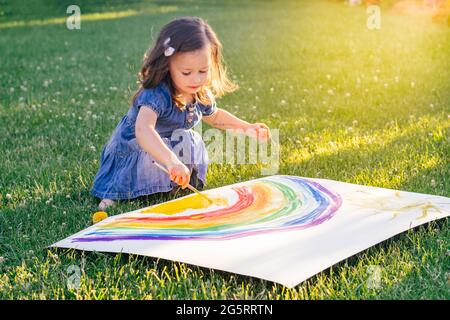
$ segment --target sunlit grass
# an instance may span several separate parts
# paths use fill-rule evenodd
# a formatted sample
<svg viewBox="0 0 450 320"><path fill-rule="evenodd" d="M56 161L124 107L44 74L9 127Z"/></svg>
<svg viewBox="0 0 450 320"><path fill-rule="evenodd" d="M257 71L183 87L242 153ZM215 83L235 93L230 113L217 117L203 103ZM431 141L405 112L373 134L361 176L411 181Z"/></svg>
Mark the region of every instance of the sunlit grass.
<svg viewBox="0 0 450 320"><path fill-rule="evenodd" d="M47 16L27 20L20 15L8 17L2 24L25 21L22 27L3 27L0 39L0 124L0 173L0 298L23 299L55 298L60 299L290 299L431 298L448 299L448 220L433 222L406 232L339 263L292 289L257 279L178 263L131 255L84 253L71 250L48 251L47 246L89 226L98 201L88 194L98 166L101 148L129 106L141 58L159 28L173 17L184 15L199 15L209 21L223 42L226 62L233 77L242 89L219 100L219 106L249 121L266 123L280 132L281 153L279 173L336 180L352 183L446 196L450 196L449 161L450 93L450 31L448 27L390 13L383 8L381 31L368 31L365 26L366 14L364 8L349 8L338 3L324 1L238 2L177 2L176 6L151 4L151 11L142 11L149 1L128 8L116 0L117 8L109 7L76 31L67 30L64 25L65 11L49 11ZM260 177L262 164L249 165L214 164L208 170L208 189ZM110 215L133 210L171 198L164 196L150 199L126 202L111 210ZM370 265L381 267L381 287L373 289L366 287ZM67 287L70 265L81 269L81 282L78 291ZM82 6L82 21L99 10Z"/></svg>
<svg viewBox="0 0 450 320"><path fill-rule="evenodd" d="M157 8L148 8L144 10L139 11L135 10L129 10L113 12L107 12L84 14L81 17L80 22L108 20L123 18L137 15L141 14L158 13L167 13L177 11L178 8L175 6L164 6ZM60 24L66 24L67 19L70 15L64 17L44 19L45 20L23 20L8 22L0 23L0 29L12 28L19 27L31 27L51 25Z"/></svg>

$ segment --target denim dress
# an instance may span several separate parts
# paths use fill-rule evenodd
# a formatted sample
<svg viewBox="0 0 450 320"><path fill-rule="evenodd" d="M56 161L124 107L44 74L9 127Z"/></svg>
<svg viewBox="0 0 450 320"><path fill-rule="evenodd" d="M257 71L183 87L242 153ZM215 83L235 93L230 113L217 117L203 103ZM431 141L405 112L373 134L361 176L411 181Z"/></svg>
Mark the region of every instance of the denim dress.
<svg viewBox="0 0 450 320"><path fill-rule="evenodd" d="M100 167L95 177L91 194L99 198L104 198L116 200L129 199L160 192L166 192L172 190L177 184L171 180L167 174L155 165L155 159L138 145L135 134L135 124L140 107L149 108L155 112L157 116L155 128L164 142L191 171L191 179L195 174L201 185L206 185L206 174L209 160L206 148L201 136L192 129L201 119L203 115L208 116L215 112L217 108L212 96L210 105L205 105L197 101L186 106L185 110L180 110L173 102L168 84L163 81L156 87L142 90L133 104L117 126L109 140L103 147L101 155Z"/></svg>

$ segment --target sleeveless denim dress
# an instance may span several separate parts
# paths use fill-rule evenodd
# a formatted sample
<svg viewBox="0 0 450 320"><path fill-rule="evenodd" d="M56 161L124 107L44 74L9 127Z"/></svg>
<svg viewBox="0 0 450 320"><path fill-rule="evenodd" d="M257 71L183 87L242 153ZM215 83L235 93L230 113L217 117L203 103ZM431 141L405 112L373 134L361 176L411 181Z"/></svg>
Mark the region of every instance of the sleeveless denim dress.
<svg viewBox="0 0 450 320"><path fill-rule="evenodd" d="M154 129L159 133L164 142L191 171L191 183L193 175L197 177L201 189L206 183L206 174L209 160L205 144L199 133L195 132L192 128L199 123L203 115L207 116L213 114L217 109L215 101L211 95L211 105L205 105L197 101L187 106L182 112L173 102L168 84L163 81L156 87L142 90L133 104L117 126L109 140L103 147L101 155L100 167L95 177L91 194L99 198L104 198L116 200L130 199L159 192L168 192L178 185L170 180L169 176L154 164L154 159L137 144L135 133L135 124L140 107L151 108L158 116Z"/></svg>

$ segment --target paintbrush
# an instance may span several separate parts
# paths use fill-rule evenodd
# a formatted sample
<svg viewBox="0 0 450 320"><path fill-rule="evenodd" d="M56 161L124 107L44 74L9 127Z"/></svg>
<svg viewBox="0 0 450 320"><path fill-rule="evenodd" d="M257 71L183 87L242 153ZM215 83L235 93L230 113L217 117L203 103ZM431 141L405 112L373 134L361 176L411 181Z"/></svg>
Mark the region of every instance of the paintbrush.
<svg viewBox="0 0 450 320"><path fill-rule="evenodd" d="M203 194L194 187L192 185L188 184L187 185L186 187L197 194L202 197L209 202L212 203L212 200L207 197L207 196ZM170 176L170 174L168 170L164 167L155 161L155 165Z"/></svg>

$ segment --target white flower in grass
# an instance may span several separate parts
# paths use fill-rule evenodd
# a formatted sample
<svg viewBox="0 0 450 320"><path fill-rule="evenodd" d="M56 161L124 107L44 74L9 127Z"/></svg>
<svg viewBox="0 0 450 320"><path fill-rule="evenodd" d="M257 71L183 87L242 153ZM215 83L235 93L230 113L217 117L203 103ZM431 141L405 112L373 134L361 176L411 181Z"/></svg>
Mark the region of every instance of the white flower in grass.
<svg viewBox="0 0 450 320"><path fill-rule="evenodd" d="M96 151L96 150L95 146L90 146L90 148L92 151Z"/></svg>
<svg viewBox="0 0 450 320"><path fill-rule="evenodd" d="M5 260L6 259L2 256L0 256L0 264L4 262Z"/></svg>
<svg viewBox="0 0 450 320"><path fill-rule="evenodd" d="M384 83L384 87L387 88L388 88L389 84L388 86L388 83Z"/></svg>
<svg viewBox="0 0 450 320"><path fill-rule="evenodd" d="M43 83L43 86L47 88L49 86L50 82L47 80L46 79Z"/></svg>
<svg viewBox="0 0 450 320"><path fill-rule="evenodd" d="M328 80L331 79L331 75L329 74L327 74L326 77Z"/></svg>
<svg viewBox="0 0 450 320"><path fill-rule="evenodd" d="M13 93L15 89L12 87L8 90L12 93L12 91Z"/></svg>
<svg viewBox="0 0 450 320"><path fill-rule="evenodd" d="M344 95L347 97L350 97L351 95L352 94L348 92Z"/></svg>
<svg viewBox="0 0 450 320"><path fill-rule="evenodd" d="M354 130L353 129L352 127L348 127L347 130L348 131L350 132Z"/></svg>
<svg viewBox="0 0 450 320"><path fill-rule="evenodd" d="M95 101L92 99L90 99L89 102L90 105L95 105Z"/></svg>
<svg viewBox="0 0 450 320"><path fill-rule="evenodd" d="M434 108L434 104L432 102L430 105L430 108Z"/></svg>
<svg viewBox="0 0 450 320"><path fill-rule="evenodd" d="M11 200L12 199L12 195L8 193L7 195L6 193L6 199Z"/></svg>
<svg viewBox="0 0 450 320"><path fill-rule="evenodd" d="M310 138L308 137L304 137L304 141L307 142L311 141L310 140Z"/></svg>
<svg viewBox="0 0 450 320"><path fill-rule="evenodd" d="M394 78L395 82L397 82L398 84L399 80L399 76L395 76Z"/></svg>
<svg viewBox="0 0 450 320"><path fill-rule="evenodd" d="M73 97L71 100L71 103L75 104L76 102L76 101Z"/></svg>
<svg viewBox="0 0 450 320"><path fill-rule="evenodd" d="M270 89L271 94L272 93L274 92L274 88L272 86Z"/></svg>
<svg viewBox="0 0 450 320"><path fill-rule="evenodd" d="M357 120L353 120L352 125L353 123L353 127L354 126L358 125L358 121Z"/></svg>
<svg viewBox="0 0 450 320"><path fill-rule="evenodd" d="M293 87L291 84L289 87L292 91Z"/></svg>
<svg viewBox="0 0 450 320"><path fill-rule="evenodd" d="M332 112L332 109L328 109L327 112L330 113Z"/></svg>
<svg viewBox="0 0 450 320"><path fill-rule="evenodd" d="M374 76L373 79L376 83L378 80L378 76Z"/></svg>
<svg viewBox="0 0 450 320"><path fill-rule="evenodd" d="M251 92L254 90L252 88L248 88L248 91Z"/></svg>
<svg viewBox="0 0 450 320"><path fill-rule="evenodd" d="M112 87L109 87L109 90L113 91L117 91L118 89L118 88L114 86L110 86Z"/></svg>
<svg viewBox="0 0 450 320"><path fill-rule="evenodd" d="M332 89L328 89L328 91L327 91L329 95L334 95L334 91Z"/></svg>
<svg viewBox="0 0 450 320"><path fill-rule="evenodd" d="M254 105L252 107L253 110L256 110L257 107Z"/></svg>
<svg viewBox="0 0 450 320"><path fill-rule="evenodd" d="M286 100L282 99L284 100L281 100L281 104L284 105L286 104Z"/></svg>
<svg viewBox="0 0 450 320"><path fill-rule="evenodd" d="M415 82L413 81L411 81L410 85L412 86L410 87L415 87Z"/></svg>
<svg viewBox="0 0 450 320"><path fill-rule="evenodd" d="M258 100L259 100L259 96L255 96L255 99Z"/></svg>
<svg viewBox="0 0 450 320"><path fill-rule="evenodd" d="M434 179L432 179L431 182L431 186L434 187L436 186L436 183Z"/></svg>
<svg viewBox="0 0 450 320"><path fill-rule="evenodd" d="M306 93L308 92L308 89L307 90L306 88L302 90Z"/></svg>
<svg viewBox="0 0 450 320"><path fill-rule="evenodd" d="M109 61L113 60L112 59L111 57L107 56L106 55L106 59Z"/></svg>
<svg viewBox="0 0 450 320"><path fill-rule="evenodd" d="M21 85L20 88L22 91L26 92L28 89L23 85Z"/></svg>

